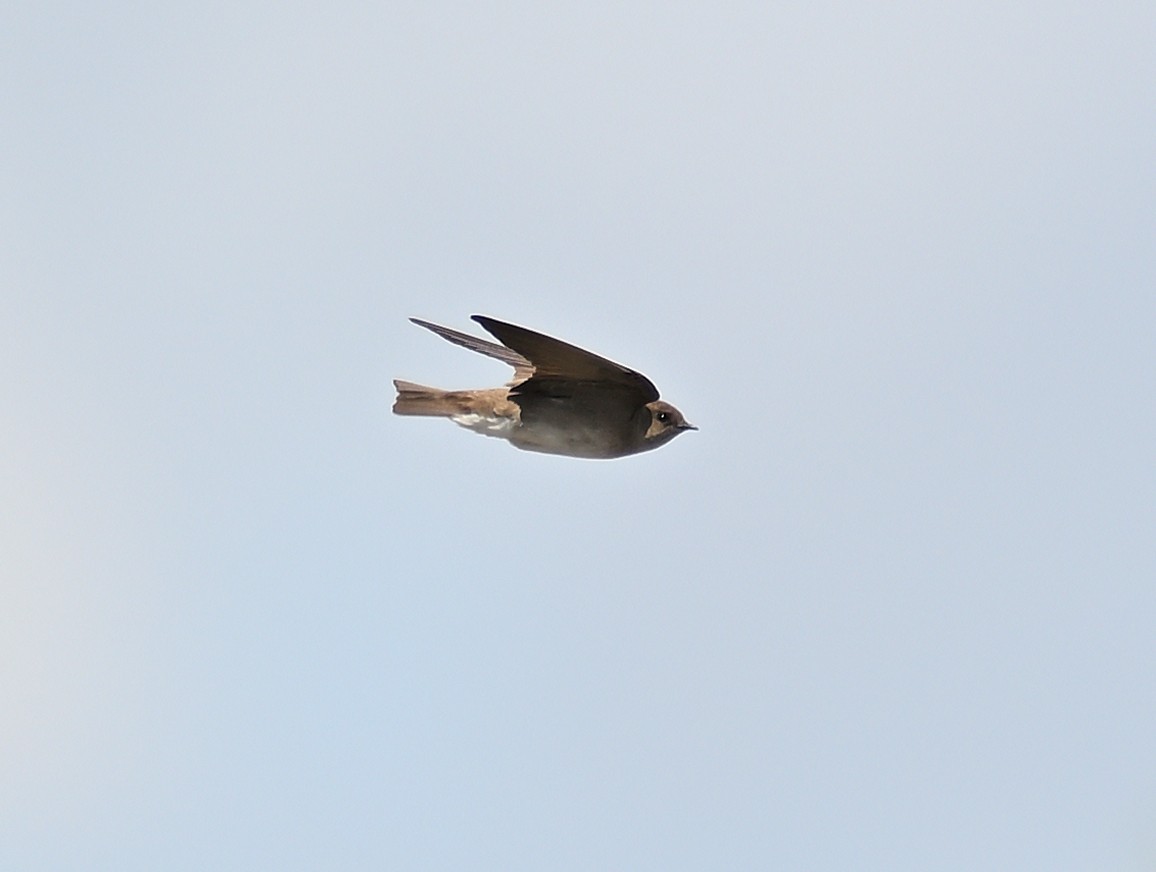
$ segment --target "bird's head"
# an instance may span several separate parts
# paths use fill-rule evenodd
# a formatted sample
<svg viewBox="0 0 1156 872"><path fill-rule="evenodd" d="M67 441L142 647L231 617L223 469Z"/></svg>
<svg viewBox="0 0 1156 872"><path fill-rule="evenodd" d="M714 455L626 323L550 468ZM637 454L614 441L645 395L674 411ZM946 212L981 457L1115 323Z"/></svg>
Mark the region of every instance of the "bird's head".
<svg viewBox="0 0 1156 872"><path fill-rule="evenodd" d="M678 409L664 401L658 400L647 404L650 414L650 423L644 437L649 447L657 447L669 441L681 433L688 430L697 430L697 427L689 423Z"/></svg>

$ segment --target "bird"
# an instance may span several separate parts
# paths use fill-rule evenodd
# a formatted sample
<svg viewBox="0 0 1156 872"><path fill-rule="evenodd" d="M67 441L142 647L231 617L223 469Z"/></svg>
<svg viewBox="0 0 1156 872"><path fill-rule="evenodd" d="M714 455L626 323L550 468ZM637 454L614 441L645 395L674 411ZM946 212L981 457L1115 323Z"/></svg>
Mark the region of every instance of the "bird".
<svg viewBox="0 0 1156 872"><path fill-rule="evenodd" d="M444 417L473 432L506 440L515 447L527 451L589 459L614 459L656 449L686 431L697 430L676 407L662 400L655 385L642 374L561 340L486 316L474 315L471 319L500 341L501 345L414 317L410 321L457 345L504 362L514 368L514 378L504 387L475 390L442 390L398 379L393 381L398 394L392 412L402 416Z"/></svg>

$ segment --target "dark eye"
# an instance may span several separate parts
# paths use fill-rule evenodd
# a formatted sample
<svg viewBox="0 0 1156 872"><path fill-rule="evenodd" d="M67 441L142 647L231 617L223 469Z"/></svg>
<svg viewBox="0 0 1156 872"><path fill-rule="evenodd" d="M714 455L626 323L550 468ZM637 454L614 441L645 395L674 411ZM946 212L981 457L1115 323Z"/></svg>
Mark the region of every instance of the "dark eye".
<svg viewBox="0 0 1156 872"><path fill-rule="evenodd" d="M669 423L671 419L671 414L665 411L657 413L657 420L662 423Z"/></svg>

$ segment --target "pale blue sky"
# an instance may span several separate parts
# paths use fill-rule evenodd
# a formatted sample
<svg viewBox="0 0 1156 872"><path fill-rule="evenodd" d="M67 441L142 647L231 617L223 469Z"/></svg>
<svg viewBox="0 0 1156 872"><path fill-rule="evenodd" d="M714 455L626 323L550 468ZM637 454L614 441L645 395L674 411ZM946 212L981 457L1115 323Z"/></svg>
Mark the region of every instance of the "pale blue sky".
<svg viewBox="0 0 1156 872"><path fill-rule="evenodd" d="M50 2L9 7L0 26L0 230L0 404L0 868L18 870L1096 870L1156 869L1156 9L1150 3L728 4L95 4ZM509 370L408 324L411 314L463 329L476 311L542 330L640 369L702 429L650 454L605 463L527 454L440 422L391 417L393 376L454 388L498 385Z"/></svg>

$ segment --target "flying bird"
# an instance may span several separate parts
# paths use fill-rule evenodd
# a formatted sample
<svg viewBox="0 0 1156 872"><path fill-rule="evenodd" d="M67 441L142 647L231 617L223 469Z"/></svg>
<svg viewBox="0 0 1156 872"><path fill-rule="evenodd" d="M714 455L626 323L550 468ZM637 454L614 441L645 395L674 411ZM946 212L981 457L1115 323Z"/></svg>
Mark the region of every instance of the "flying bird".
<svg viewBox="0 0 1156 872"><path fill-rule="evenodd" d="M504 387L490 389L447 391L395 379L398 395L392 411L397 415L443 417L477 433L505 439L519 449L581 458L612 459L658 448L686 430L696 430L674 406L659 399L658 389L642 374L560 340L485 316L475 315L472 319L500 341L501 345L419 319L409 320L458 345L504 362L514 368L514 379Z"/></svg>

